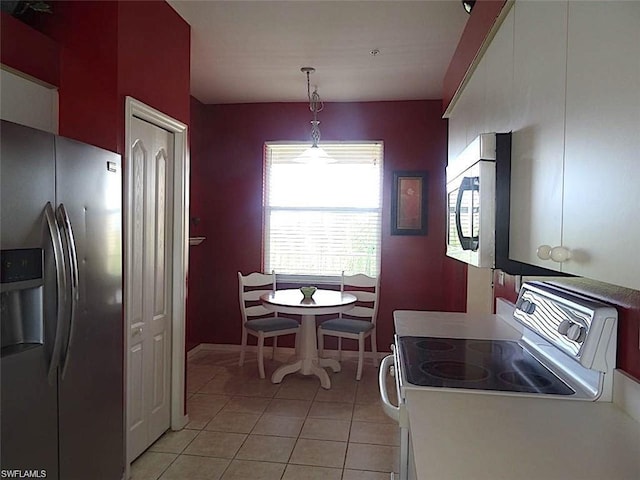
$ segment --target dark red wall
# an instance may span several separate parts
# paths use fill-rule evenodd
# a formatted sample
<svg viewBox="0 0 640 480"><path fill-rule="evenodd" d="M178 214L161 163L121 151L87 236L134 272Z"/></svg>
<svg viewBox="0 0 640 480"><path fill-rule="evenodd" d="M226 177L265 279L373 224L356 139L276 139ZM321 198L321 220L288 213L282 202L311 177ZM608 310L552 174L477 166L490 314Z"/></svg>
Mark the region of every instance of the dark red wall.
<svg viewBox="0 0 640 480"><path fill-rule="evenodd" d="M486 37L506 2L505 0L477 0L474 6L448 68L443 81L442 111L445 111L463 80L469 67L476 56Z"/></svg>
<svg viewBox="0 0 640 480"><path fill-rule="evenodd" d="M55 86L59 86L59 47L57 43L45 35L38 32L19 20L4 12L0 12L0 53L1 61L4 65L9 66L38 79Z"/></svg>
<svg viewBox="0 0 640 480"><path fill-rule="evenodd" d="M130 96L188 125L190 120L190 27L166 2L158 0L148 1L122 1L118 3L118 93L120 105L124 108L125 96ZM124 120L124 109L120 115ZM124 133L124 122L120 131Z"/></svg>
<svg viewBox="0 0 640 480"><path fill-rule="evenodd" d="M549 280L550 282L576 292L613 305L618 311L618 333L617 366L640 381L640 349L638 344L640 332L640 291L631 290L582 278L558 278ZM498 278L499 274L496 270L494 277L494 298L502 297L514 302L518 299L514 289L516 277L505 273L505 285L499 285Z"/></svg>
<svg viewBox="0 0 640 480"><path fill-rule="evenodd" d="M208 153L208 139L211 138L209 125L207 123L207 108L195 98L191 96L190 117L191 134L190 139L191 167L190 174L190 237L204 236L204 226L212 222L202 213L207 211L205 202L208 180L204 172L208 158L213 158ZM189 259L187 311L186 336L188 350L200 344L201 330L212 318L206 319L201 318L202 304L206 299L209 293L206 283L207 277L210 273L207 263L210 257L209 251L216 238L209 237L202 245L190 247Z"/></svg>
<svg viewBox="0 0 640 480"><path fill-rule="evenodd" d="M326 103L320 117L323 140L384 140L384 187L382 229L381 293L378 326L378 347L387 351L393 335L392 312L397 309L464 310L466 295L466 270L464 264L445 258L445 174L447 139L447 122L440 117L441 101L411 101L407 102ZM265 141L284 140L294 141L309 140L310 116L307 103L257 104L205 106L194 100L192 104L192 122L194 126L205 123L204 130L193 137L201 151L192 154L192 216L201 218L200 224L192 227L192 233L208 237L201 246L191 248L189 304L189 342L239 343L241 330L237 286L237 271L245 273L261 270L262 218L263 147ZM429 174L429 201L428 236L390 236L390 200L392 172L396 170L427 170Z"/></svg>
<svg viewBox="0 0 640 480"><path fill-rule="evenodd" d="M190 44L190 26L165 2L160 0L132 1L57 1L52 4L53 13L27 16L30 27L10 17L2 16L3 40L5 25L19 41L2 42L2 62L14 68L59 86L59 134L120 153L125 151L124 141L125 96L129 95L185 123L189 124Z"/></svg>
<svg viewBox="0 0 640 480"><path fill-rule="evenodd" d="M121 153L117 148L117 139L122 122L117 98L117 27L118 3L94 1L81 2L61 1L52 4L53 14L32 15L28 19L32 25L57 43L60 47L59 84L59 131L61 135Z"/></svg>

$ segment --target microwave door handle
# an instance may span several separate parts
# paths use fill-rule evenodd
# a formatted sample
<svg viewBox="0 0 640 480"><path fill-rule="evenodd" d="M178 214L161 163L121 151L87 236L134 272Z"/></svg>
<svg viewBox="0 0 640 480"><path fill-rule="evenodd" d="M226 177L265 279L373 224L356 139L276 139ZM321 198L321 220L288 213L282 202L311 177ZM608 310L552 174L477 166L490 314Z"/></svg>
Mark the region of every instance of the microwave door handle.
<svg viewBox="0 0 640 480"><path fill-rule="evenodd" d="M479 247L479 236L474 236L474 217L473 213L474 205L474 196L472 195L471 201L470 224L470 230L471 236L467 238L469 238L469 242L470 250L477 251ZM475 177L470 180L473 186L471 189L473 191L479 191L479 177Z"/></svg>
<svg viewBox="0 0 640 480"><path fill-rule="evenodd" d="M456 220L456 228L459 240L463 250L476 250L477 248L478 239L472 236L466 237L462 232L461 209L462 199L464 192L478 190L478 185L476 181L477 177L464 177L460 185L456 202L456 208L455 212ZM471 210L471 219L473 219L473 215Z"/></svg>
<svg viewBox="0 0 640 480"><path fill-rule="evenodd" d="M66 270L60 231L52 205L49 201L45 207L44 214L52 246L54 264L56 275L56 327L52 353L47 376L48 376L49 383L53 385L56 380L56 374L60 361L60 355L62 347L63 328L64 330L63 319L66 305L67 287Z"/></svg>

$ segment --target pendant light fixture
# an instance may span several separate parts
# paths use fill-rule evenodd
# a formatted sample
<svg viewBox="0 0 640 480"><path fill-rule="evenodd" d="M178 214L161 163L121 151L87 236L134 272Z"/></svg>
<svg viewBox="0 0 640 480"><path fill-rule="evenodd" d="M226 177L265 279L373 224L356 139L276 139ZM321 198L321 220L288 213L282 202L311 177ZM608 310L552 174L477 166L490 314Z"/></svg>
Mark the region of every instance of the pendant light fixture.
<svg viewBox="0 0 640 480"><path fill-rule="evenodd" d="M308 99L309 103L309 108L313 115L311 122L311 133L312 145L303 152L298 159L301 161L307 161L328 162L335 161L318 145L321 135L319 127L318 112L322 111L323 107L323 103L317 91L317 86L314 86L313 92L311 92L310 75L315 72L315 68L311 67L302 67L301 72L306 74Z"/></svg>

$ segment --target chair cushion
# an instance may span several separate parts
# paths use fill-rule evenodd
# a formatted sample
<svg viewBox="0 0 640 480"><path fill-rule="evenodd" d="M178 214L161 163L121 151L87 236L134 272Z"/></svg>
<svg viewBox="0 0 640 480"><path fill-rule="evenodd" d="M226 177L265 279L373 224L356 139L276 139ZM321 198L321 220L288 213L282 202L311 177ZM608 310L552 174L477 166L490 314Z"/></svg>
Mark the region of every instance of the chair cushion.
<svg viewBox="0 0 640 480"><path fill-rule="evenodd" d="M355 319L337 318L338 319L327 320L320 325L320 328L325 331L333 331L351 333L357 334L362 332L366 332L374 328L374 324L369 321L359 320Z"/></svg>
<svg viewBox="0 0 640 480"><path fill-rule="evenodd" d="M262 318L250 320L245 323L246 328L254 331L273 332L273 331L290 329L299 327L298 321L289 318L275 317L269 317L267 318Z"/></svg>

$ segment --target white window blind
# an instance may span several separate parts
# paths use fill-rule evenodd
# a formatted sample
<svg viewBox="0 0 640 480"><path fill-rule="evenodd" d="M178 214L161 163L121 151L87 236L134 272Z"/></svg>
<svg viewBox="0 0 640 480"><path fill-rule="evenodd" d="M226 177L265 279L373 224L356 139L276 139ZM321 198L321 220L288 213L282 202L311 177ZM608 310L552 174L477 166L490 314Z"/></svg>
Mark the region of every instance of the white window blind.
<svg viewBox="0 0 640 480"><path fill-rule="evenodd" d="M270 143L265 144L264 247L264 271L275 270L278 274L314 277L339 275L343 271L348 274L363 273L378 277L380 268L381 211L382 207L382 142L362 143L323 143L322 148L331 158L331 162L300 160L301 154L308 148L308 144Z"/></svg>

